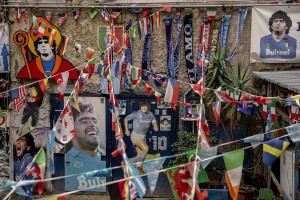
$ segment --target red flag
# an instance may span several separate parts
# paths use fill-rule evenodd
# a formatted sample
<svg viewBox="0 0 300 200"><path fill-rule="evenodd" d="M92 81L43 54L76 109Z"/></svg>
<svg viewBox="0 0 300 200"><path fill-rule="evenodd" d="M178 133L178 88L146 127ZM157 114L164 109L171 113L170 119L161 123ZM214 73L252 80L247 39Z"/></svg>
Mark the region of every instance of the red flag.
<svg viewBox="0 0 300 200"><path fill-rule="evenodd" d="M60 100L63 99L64 95L68 80L69 76L69 72L67 71L66 71L62 73L57 75L58 76L55 76L56 81L57 81L59 93L59 98Z"/></svg>
<svg viewBox="0 0 300 200"><path fill-rule="evenodd" d="M168 12L172 11L171 10L171 6L166 5L162 5L161 8L162 9Z"/></svg>
<svg viewBox="0 0 300 200"><path fill-rule="evenodd" d="M145 82L144 81L147 92L149 98L152 92L152 88Z"/></svg>
<svg viewBox="0 0 300 200"><path fill-rule="evenodd" d="M150 13L152 10L152 8L143 8L143 18L147 17Z"/></svg>
<svg viewBox="0 0 300 200"><path fill-rule="evenodd" d="M190 103L183 103L185 107L190 107Z"/></svg>

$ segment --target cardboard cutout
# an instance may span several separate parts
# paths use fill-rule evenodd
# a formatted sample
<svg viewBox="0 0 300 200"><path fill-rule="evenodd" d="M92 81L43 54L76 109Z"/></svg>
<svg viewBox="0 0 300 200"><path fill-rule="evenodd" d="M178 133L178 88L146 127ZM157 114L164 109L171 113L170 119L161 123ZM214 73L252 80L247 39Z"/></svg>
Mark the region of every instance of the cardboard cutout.
<svg viewBox="0 0 300 200"><path fill-rule="evenodd" d="M45 19L42 17L36 17L36 25L32 25L28 33L21 31L17 31L14 35L14 41L17 45L21 46L22 53L24 57L25 62L25 66L20 70L17 76L18 79L41 79L55 75L55 74L70 70L69 79L77 79L79 75L77 71L73 65L68 61L59 56L58 53L63 44L62 36L57 28ZM29 50L37 57L29 62L28 63L25 46L28 46ZM49 38L53 29L55 29L56 33L54 37L54 41L51 46L48 42Z"/></svg>

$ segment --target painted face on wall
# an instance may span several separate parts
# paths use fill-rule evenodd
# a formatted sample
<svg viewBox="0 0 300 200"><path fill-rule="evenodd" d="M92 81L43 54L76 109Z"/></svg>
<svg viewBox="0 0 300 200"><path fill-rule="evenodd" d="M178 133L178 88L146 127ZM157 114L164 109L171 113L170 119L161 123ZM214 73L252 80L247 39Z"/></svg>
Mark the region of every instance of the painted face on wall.
<svg viewBox="0 0 300 200"><path fill-rule="evenodd" d="M41 58L45 60L46 61L52 58L53 58L54 54L53 55L52 49L49 44L47 40L45 39L40 39L37 44L37 48L36 50L40 52L41 56Z"/></svg>
<svg viewBox="0 0 300 200"><path fill-rule="evenodd" d="M143 105L141 106L141 110L145 115L148 111L148 109L147 105Z"/></svg>
<svg viewBox="0 0 300 200"><path fill-rule="evenodd" d="M273 21L272 26L273 32L275 32L277 34L281 34L285 33L285 32L288 27L286 26L286 22L282 19L276 19L274 20Z"/></svg>
<svg viewBox="0 0 300 200"><path fill-rule="evenodd" d="M26 137L24 136L18 139L17 140L16 145L16 149L17 157L19 158L25 154L23 153L27 150L28 151L30 150L30 146L27 146Z"/></svg>
<svg viewBox="0 0 300 200"><path fill-rule="evenodd" d="M81 112L75 121L75 130L77 135L78 136L73 139L76 139L80 144L81 148L83 148L87 150L92 150L96 149L99 144L99 131L97 128L98 122L96 118L93 113L85 111L86 112Z"/></svg>

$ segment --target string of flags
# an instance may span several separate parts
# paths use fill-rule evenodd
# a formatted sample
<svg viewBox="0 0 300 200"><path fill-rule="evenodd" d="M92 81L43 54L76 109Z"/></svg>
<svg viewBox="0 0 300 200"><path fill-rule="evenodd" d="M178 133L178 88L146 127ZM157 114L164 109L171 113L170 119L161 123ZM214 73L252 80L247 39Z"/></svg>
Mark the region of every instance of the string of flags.
<svg viewBox="0 0 300 200"><path fill-rule="evenodd" d="M112 119L113 127L115 127L116 139L118 142L118 150L123 159L124 165L124 178L129 177L127 185L130 190L129 194L133 198L137 197L137 193L141 198L145 193L145 186L136 170L131 163L126 155L124 142L122 138L123 134L118 120L119 116L116 107L118 104L112 83L113 76L112 74L113 58L112 54L114 45L113 38L113 27L110 28L111 34L108 41L109 47L105 53L105 68L103 68L108 79L108 90L110 98L110 106L114 119ZM89 74L87 74L84 67L63 110L60 117L64 124L63 126L57 122L49 137L49 147L53 147L53 138L55 137L63 143L66 143L76 136L71 106L78 108L78 93L87 81L86 77L90 79L94 71L97 60L94 59L88 62ZM285 100L272 97L263 97L251 95L235 89L228 86L228 90L222 91L222 87L214 91L221 102L227 102L237 106L242 102L238 109L242 112L252 115L256 113L254 107L260 104L264 105L271 104L271 110L272 116L276 115L274 108L274 102L284 101L288 105L292 105L299 106L299 97L291 97ZM236 200L242 169L242 163L236 162L234 166L230 164L236 160L243 160L243 151L232 152L224 159L227 171L226 180L232 198ZM198 105L199 118L197 124L198 130L198 134L202 138L199 141L201 150L210 148L206 135L210 135L205 115L204 104ZM286 140L279 138L274 142L264 143L263 149L265 157L263 161L270 166L278 155L273 153L270 147L281 146L279 151L283 152L289 144ZM180 81L169 78L165 97L165 101L171 103L171 106L174 110L178 104ZM190 162L173 169L167 169L167 174L171 184L178 173L184 171L186 176L193 178L192 174L199 174L192 169ZM131 87L135 88L140 79L142 69L132 66L129 64L122 69L126 71L127 75L132 81ZM16 103L14 102L17 112L21 109L20 105L25 95L21 92L26 90L26 85L10 90L11 96L15 96ZM45 92L48 79L39 80L35 85L35 97L37 101L41 101ZM192 89L198 94L203 97L207 89L205 86L205 80L201 79L195 84L191 84ZM56 78L59 87L60 99L64 92L67 79L67 74L61 74L60 79ZM139 21L141 31L143 22L145 34L149 32L148 28L149 18L144 18L143 21ZM37 160L38 168L43 168L45 163L43 153L37 155L42 158ZM41 38L46 27L42 25L36 31ZM65 127L64 133L71 133L68 135L58 135L56 129ZM201 193L195 187L198 198L204 199L207 194ZM162 77L157 80L157 76L152 79L158 82L159 88L163 84ZM145 84L148 95L152 93L152 89L145 81ZM51 155L52 164L51 171L54 174L54 162L53 155ZM91 58L93 54L93 50L89 50L86 58ZM104 11L104 18L110 24L108 14ZM162 9L170 12L171 7L165 6ZM178 192L173 192L175 197L182 198ZM192 197L194 192L190 189L187 194ZM160 168L154 168L155 173L161 172ZM231 177L231 173L236 173L240 176ZM68 40L64 38L65 44L64 49ZM175 187L180 190L180 185ZM40 173L38 177L44 177ZM293 128L299 130L298 126ZM173 190L174 185L170 184ZM37 20L33 18L35 24ZM65 51L61 50L61 55ZM161 163L156 163L157 167ZM38 192L42 192L41 187ZM216 108L218 115L221 116ZM193 164L199 161L195 160ZM62 19L61 26L64 21ZM157 96L161 97L161 93ZM251 112L247 111L251 108ZM63 17L68 16L64 14ZM20 18L19 14L16 15ZM159 92L155 91L155 94Z"/></svg>

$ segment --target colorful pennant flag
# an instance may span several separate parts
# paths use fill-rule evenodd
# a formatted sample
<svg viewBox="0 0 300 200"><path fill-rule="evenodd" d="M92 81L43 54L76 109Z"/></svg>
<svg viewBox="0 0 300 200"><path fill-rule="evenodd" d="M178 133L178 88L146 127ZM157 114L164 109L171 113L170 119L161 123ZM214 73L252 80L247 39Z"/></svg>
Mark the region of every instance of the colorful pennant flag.
<svg viewBox="0 0 300 200"><path fill-rule="evenodd" d="M43 147L41 147L41 149L35 160L35 161L37 165L36 170L37 176L39 180L43 180L45 176L46 162L46 154ZM43 182L39 182L38 185L38 193L41 195L43 192Z"/></svg>
<svg viewBox="0 0 300 200"><path fill-rule="evenodd" d="M25 22L28 18L27 13L24 9L24 20Z"/></svg>
<svg viewBox="0 0 300 200"><path fill-rule="evenodd" d="M197 17L199 14L201 9L199 8L192 8L192 12L194 17Z"/></svg>
<svg viewBox="0 0 300 200"><path fill-rule="evenodd" d="M88 52L86 56L86 58L91 59L91 58L93 54L94 50L90 48L88 48Z"/></svg>
<svg viewBox="0 0 300 200"><path fill-rule="evenodd" d="M163 157L155 160L144 161L143 165L144 165L147 175L148 182L150 193L150 195L152 195L155 189L157 182L159 174L160 173L154 173L156 172L161 169L161 168L167 157Z"/></svg>
<svg viewBox="0 0 300 200"><path fill-rule="evenodd" d="M80 111L80 110L78 102L78 85L75 85L75 86L70 96L70 103L72 106L73 107L77 109L79 113Z"/></svg>
<svg viewBox="0 0 300 200"><path fill-rule="evenodd" d="M80 14L81 14L82 10L81 7L78 12L77 14L76 11L73 11L73 16L76 23L78 19Z"/></svg>
<svg viewBox="0 0 300 200"><path fill-rule="evenodd" d="M161 5L161 9L166 10L164 11L170 12L171 10L171 6L165 5Z"/></svg>
<svg viewBox="0 0 300 200"><path fill-rule="evenodd" d="M37 18L33 15L33 24L34 32L35 34L37 30L36 29Z"/></svg>
<svg viewBox="0 0 300 200"><path fill-rule="evenodd" d="M244 138L244 143L249 143L254 147L252 148L256 148L264 139L264 134L256 134L258 135L254 135L249 137Z"/></svg>
<svg viewBox="0 0 300 200"><path fill-rule="evenodd" d="M49 20L49 23L52 15L52 12L44 10L42 10L42 16L46 19L47 19L48 22Z"/></svg>
<svg viewBox="0 0 300 200"><path fill-rule="evenodd" d="M90 80L91 77L94 72L95 67L97 62L98 62L96 58L92 59L94 60L89 61L89 72L88 79Z"/></svg>
<svg viewBox="0 0 300 200"><path fill-rule="evenodd" d="M113 13L112 11L111 18L112 16L115 20L120 14L122 9L118 8L113 8Z"/></svg>
<svg viewBox="0 0 300 200"><path fill-rule="evenodd" d="M152 92L152 88L144 81L146 89L148 96L149 98Z"/></svg>
<svg viewBox="0 0 300 200"><path fill-rule="evenodd" d="M271 103L271 121L274 122L276 121L276 103Z"/></svg>
<svg viewBox="0 0 300 200"><path fill-rule="evenodd" d="M156 14L156 28L159 28L160 24L160 12L159 10Z"/></svg>
<svg viewBox="0 0 300 200"><path fill-rule="evenodd" d="M191 104L189 103L183 103L184 107L186 107L190 108L191 106Z"/></svg>
<svg viewBox="0 0 300 200"><path fill-rule="evenodd" d="M159 92L155 91L155 96L158 102L159 105L161 102L161 94Z"/></svg>
<svg viewBox="0 0 300 200"><path fill-rule="evenodd" d="M59 97L59 98L61 101L64 97L65 90L68 82L69 75L69 71L65 71L65 72L59 74L55 76L56 81L58 85Z"/></svg>
<svg viewBox="0 0 300 200"><path fill-rule="evenodd" d="M61 39L62 42L60 48L60 54L63 55L64 55L67 47L68 39L70 38L66 37L68 36L62 35L62 41Z"/></svg>
<svg viewBox="0 0 300 200"><path fill-rule="evenodd" d="M295 143L300 141L300 124L298 123L296 124L295 124L285 127L286 130L288 134L290 134L289 136L291 140Z"/></svg>
<svg viewBox="0 0 300 200"><path fill-rule="evenodd" d="M203 77L198 81L199 82L193 85L191 85L193 90L194 90L194 92L201 96L205 96L206 91L207 89L204 85L204 79Z"/></svg>
<svg viewBox="0 0 300 200"><path fill-rule="evenodd" d="M55 131L56 130L52 129L48 137L48 144L50 157L49 162L49 169L52 174L53 176L55 172L54 157L54 153L55 137Z"/></svg>
<svg viewBox="0 0 300 200"><path fill-rule="evenodd" d="M164 101L170 103L171 103L171 107L175 110L176 110L176 108L178 101L179 94L180 82L176 80L172 79L169 79L168 81L168 85L166 91Z"/></svg>
<svg viewBox="0 0 300 200"><path fill-rule="evenodd" d="M50 36L48 40L48 42L50 46L51 48L53 44L53 43L55 40L56 35L57 31L53 28L50 34Z"/></svg>
<svg viewBox="0 0 300 200"><path fill-rule="evenodd" d="M77 42L75 42L75 57L78 58L80 57L81 49L81 45Z"/></svg>
<svg viewBox="0 0 300 200"><path fill-rule="evenodd" d="M42 103L43 97L46 90L47 85L48 81L48 79L43 79L45 80L42 80L38 82L33 84L34 88L32 91L33 96L34 96L36 101L40 106Z"/></svg>
<svg viewBox="0 0 300 200"><path fill-rule="evenodd" d="M67 14L59 14L58 17L58 23L59 27L61 27L63 23L66 19L67 18Z"/></svg>
<svg viewBox="0 0 300 200"><path fill-rule="evenodd" d="M263 118L266 119L267 119L268 107L267 105L263 105Z"/></svg>
<svg viewBox="0 0 300 200"><path fill-rule="evenodd" d="M24 86L17 87L19 88L11 89L9 92L11 96L11 98L13 101L14 106L17 112L19 112L21 110L23 103L25 99L26 91L26 85L22 85Z"/></svg>
<svg viewBox="0 0 300 200"><path fill-rule="evenodd" d="M110 23L110 18L109 20L110 15L109 11L106 9L101 9L100 11L100 15L106 20L109 25Z"/></svg>
<svg viewBox="0 0 300 200"><path fill-rule="evenodd" d="M89 16L90 16L92 20L96 15L98 13L97 9L93 8L95 7L93 5L92 7L88 9Z"/></svg>
<svg viewBox="0 0 300 200"><path fill-rule="evenodd" d="M65 144L67 143L75 137L77 136L74 125L73 113L71 107L69 100L62 112L61 115L57 121L54 128L55 134L56 139L60 141L61 143Z"/></svg>
<svg viewBox="0 0 300 200"><path fill-rule="evenodd" d="M142 19L138 21L138 28L139 38L141 41L142 31Z"/></svg>
<svg viewBox="0 0 300 200"><path fill-rule="evenodd" d="M210 20L214 21L215 15L216 17L217 8L209 7L211 8L207 8L207 16L208 16Z"/></svg>
<svg viewBox="0 0 300 200"><path fill-rule="evenodd" d="M19 23L22 11L22 9L18 8L17 11L17 23Z"/></svg>
<svg viewBox="0 0 300 200"><path fill-rule="evenodd" d="M287 139L288 138L282 138L278 139L275 139L264 142L263 147L263 163L264 163L270 167L272 166L272 165L281 154L289 145L290 144Z"/></svg>
<svg viewBox="0 0 300 200"><path fill-rule="evenodd" d="M144 33L146 36L149 32L149 26L150 28L149 23L149 18L147 17L142 19L144 20Z"/></svg>
<svg viewBox="0 0 300 200"><path fill-rule="evenodd" d="M137 171L131 163L128 158L126 154L125 153L125 157L123 153L123 157L125 164L126 171L128 171L129 175L129 176L133 176L137 178L132 179L139 195L141 199L145 195L146 189L146 187L142 179Z"/></svg>
<svg viewBox="0 0 300 200"><path fill-rule="evenodd" d="M226 168L225 179L227 183L228 189L232 199L235 200L237 200L242 174L244 158L244 150L241 150L234 152L224 155L223 157Z"/></svg>
<svg viewBox="0 0 300 200"><path fill-rule="evenodd" d="M249 115L253 117L254 117L258 110L258 104L254 102L248 102L244 101L246 102L238 102L237 109L239 111Z"/></svg>
<svg viewBox="0 0 300 200"><path fill-rule="evenodd" d="M142 69L134 67L133 66L131 73L131 82L132 80L131 84L131 88L134 89L135 89L135 88L139 81L141 76L142 70Z"/></svg>
<svg viewBox="0 0 300 200"><path fill-rule="evenodd" d="M166 79L167 78L159 75L157 75L153 73L151 75L151 78L153 82L158 89L160 89Z"/></svg>
<svg viewBox="0 0 300 200"><path fill-rule="evenodd" d="M130 30L130 39L132 43L132 45L135 41L136 35L136 24L132 26Z"/></svg>
<svg viewBox="0 0 300 200"><path fill-rule="evenodd" d="M221 104L221 102L219 101L217 102L213 102L212 105L213 110L216 121L216 125L219 125L220 119Z"/></svg>
<svg viewBox="0 0 300 200"><path fill-rule="evenodd" d="M43 22L41 22L41 24L38 29L36 33L36 37L37 35L38 37L43 38L46 27L46 24Z"/></svg>

